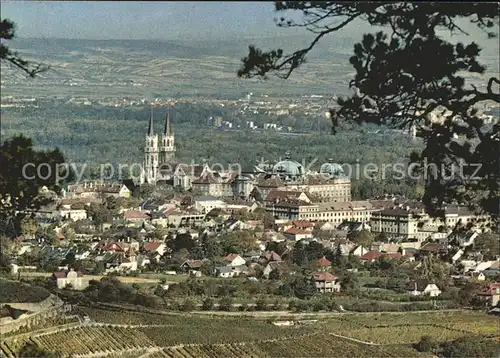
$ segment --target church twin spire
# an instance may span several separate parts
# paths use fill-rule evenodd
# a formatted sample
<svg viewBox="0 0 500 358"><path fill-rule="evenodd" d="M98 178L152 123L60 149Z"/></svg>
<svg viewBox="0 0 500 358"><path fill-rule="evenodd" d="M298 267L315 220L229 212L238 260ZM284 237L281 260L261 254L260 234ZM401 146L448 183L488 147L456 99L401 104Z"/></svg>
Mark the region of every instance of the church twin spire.
<svg viewBox="0 0 500 358"><path fill-rule="evenodd" d="M170 125L170 121L169 114L167 111L165 122L163 135L166 136L172 136L171 128Z"/></svg>
<svg viewBox="0 0 500 358"><path fill-rule="evenodd" d="M167 112L164 125L163 135L166 136L171 136L173 135L171 129L170 122L169 113ZM154 130L153 108L154 107L151 107L151 111L149 121L147 136L153 136L155 135Z"/></svg>
<svg viewBox="0 0 500 358"><path fill-rule="evenodd" d="M154 136L154 132L153 115L153 107L151 107L151 111L150 116L148 130L147 135L150 136Z"/></svg>
<svg viewBox="0 0 500 358"><path fill-rule="evenodd" d="M157 134L155 134L154 125L153 107L151 107L151 112L149 120L145 151L144 166L141 177L141 182L154 183L162 176L160 168L165 164L172 163L175 159L175 142L170 123L169 113L167 112L162 135L160 139L159 139Z"/></svg>

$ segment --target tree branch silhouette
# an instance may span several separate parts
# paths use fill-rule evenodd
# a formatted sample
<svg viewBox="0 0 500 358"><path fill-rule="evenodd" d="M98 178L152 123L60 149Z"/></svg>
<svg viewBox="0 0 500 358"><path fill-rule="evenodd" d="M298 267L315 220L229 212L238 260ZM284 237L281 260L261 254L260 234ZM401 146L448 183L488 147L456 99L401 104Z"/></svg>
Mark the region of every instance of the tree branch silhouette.
<svg viewBox="0 0 500 358"><path fill-rule="evenodd" d="M26 73L33 78L38 74L47 71L50 67L41 63L35 64L23 59L17 52L13 52L8 46L4 44L3 40L12 40L15 36L15 26L13 22L7 19L2 19L0 22L0 38L2 42L0 45L0 61L6 61L10 64L20 69Z"/></svg>
<svg viewBox="0 0 500 358"><path fill-rule="evenodd" d="M253 46L249 46L249 53L242 61L238 76L244 78L260 77L266 79L270 74L286 79L299 67L306 62L306 57L324 36L344 29L355 21L363 21L373 26L384 27L388 30L364 35L360 42L354 45L354 52L349 61L355 70L355 75L348 85L354 94L337 100L338 107L330 110L333 134L340 122L371 123L405 129L415 126L418 130L417 135L425 142L425 149L420 153L414 153L410 159L421 172L425 161L444 167L441 172L449 172L456 163L468 165L481 164L481 168L473 180L471 168L463 169L461 175L450 178L428 178L424 201L430 214L442 215L446 206L451 203L466 205L478 210L499 215L500 181L500 144L498 136L499 123L485 123L478 113L477 104L500 103L500 91L492 87L500 82L496 76L488 79L485 92L466 82L466 75L484 75L487 68L478 61L481 49L475 42L454 44L442 38L441 32L468 34L456 21L460 19L467 20L484 32L487 39L498 36L500 3L473 3L395 2L293 1L295 2L275 2L276 11L302 11L302 21L298 22L282 17L276 22L279 27L303 27L316 35L309 46L288 55L281 49L265 52Z"/></svg>

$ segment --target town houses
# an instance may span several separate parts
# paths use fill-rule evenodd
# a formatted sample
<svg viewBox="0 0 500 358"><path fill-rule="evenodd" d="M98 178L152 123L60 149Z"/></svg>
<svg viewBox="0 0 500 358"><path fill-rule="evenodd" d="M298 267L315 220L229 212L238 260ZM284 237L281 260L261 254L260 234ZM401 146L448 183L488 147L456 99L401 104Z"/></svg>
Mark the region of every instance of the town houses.
<svg viewBox="0 0 500 358"><path fill-rule="evenodd" d="M207 163L186 165L177 160L173 127L167 114L159 137L154 129L152 112L146 137L144 168L140 181L104 182L89 181L67 185L51 202L30 214L11 256L12 272L21 275L24 270L47 271L57 288L67 290L86 290L93 276L177 275L180 281L208 276L217 281L243 281L280 280L278 287L284 295L312 295L331 296L345 294L359 297L387 293L400 295L402 300L437 300L444 295L451 295L450 288L465 283L476 285L471 292L477 304L489 307L498 303L499 257L497 248L498 234L493 231L491 217L473 212L460 203L449 203L440 218L430 217L420 201L397 196L355 199L351 195L351 180L333 159L308 170L288 154L275 164L258 166L246 173L213 168ZM175 284L162 282L162 290L177 290Z"/></svg>

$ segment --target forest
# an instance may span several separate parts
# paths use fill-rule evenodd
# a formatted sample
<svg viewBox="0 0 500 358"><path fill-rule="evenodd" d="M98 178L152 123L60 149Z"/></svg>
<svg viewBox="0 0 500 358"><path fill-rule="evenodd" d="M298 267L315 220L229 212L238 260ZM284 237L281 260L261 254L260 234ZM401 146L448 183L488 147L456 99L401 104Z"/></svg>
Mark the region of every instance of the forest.
<svg viewBox="0 0 500 358"><path fill-rule="evenodd" d="M230 109L207 104L180 103L169 109L176 140L177 160L188 163L205 161L210 164L219 163L226 167L230 164L239 163L245 172L250 170L263 159L270 162L277 161L289 152L292 158L307 167L311 164L311 169L318 169L321 164L331 158L338 163L354 165L359 164L362 172L364 164L373 163L380 167L384 164L408 163L410 152L420 150L421 142L411 140L406 135L385 131L377 133L367 125L356 127L346 125L337 135L330 135L327 124L319 133L311 131L317 122L305 119L287 117L279 119L284 124L292 121L300 135L286 135L274 131L256 132L242 129L227 131L206 124L208 116L222 116L224 120L233 119L236 125L247 120L259 121L254 118L234 117ZM84 177L91 177L100 171L99 165L104 163L125 164L142 163L144 139L149 113L149 106L119 108L80 106L68 103L64 105L46 102L38 104L40 108L2 109L2 135L4 139L21 133L33 140L35 146L41 149L60 148L68 162L88 165ZM381 176L353 182L353 197L359 198L390 193L414 196L416 188L414 181L392 179L388 169L384 181ZM160 133L167 108L159 108L155 111L156 129ZM260 121L272 121L262 115Z"/></svg>

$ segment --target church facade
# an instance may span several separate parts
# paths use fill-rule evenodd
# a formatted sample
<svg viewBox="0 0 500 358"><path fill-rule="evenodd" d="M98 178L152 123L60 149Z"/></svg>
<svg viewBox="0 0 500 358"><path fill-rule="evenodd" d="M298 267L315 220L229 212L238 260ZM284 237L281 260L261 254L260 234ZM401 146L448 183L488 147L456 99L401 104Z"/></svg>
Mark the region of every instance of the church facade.
<svg viewBox="0 0 500 358"><path fill-rule="evenodd" d="M175 140L174 135L171 129L169 113L167 112L162 133L159 137L155 132L154 127L154 122L153 111L152 109L149 121L148 130L146 137L146 144L144 150L145 156L141 176L140 183L156 184L158 181L163 179L162 168L169 166L175 161Z"/></svg>

